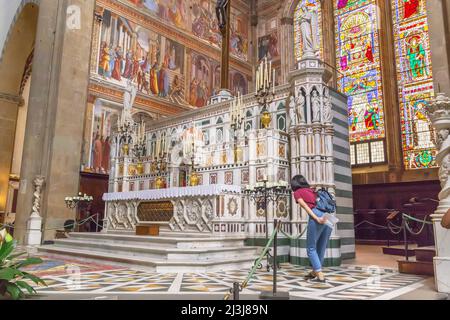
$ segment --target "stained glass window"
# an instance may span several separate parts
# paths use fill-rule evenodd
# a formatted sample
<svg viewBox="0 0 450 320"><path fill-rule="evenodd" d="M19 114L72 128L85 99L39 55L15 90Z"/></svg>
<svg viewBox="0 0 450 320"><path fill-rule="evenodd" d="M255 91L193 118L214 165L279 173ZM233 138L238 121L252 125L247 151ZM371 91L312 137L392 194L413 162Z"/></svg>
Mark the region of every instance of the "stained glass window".
<svg viewBox="0 0 450 320"><path fill-rule="evenodd" d="M381 69L379 46L379 18L378 8L375 0L335 0L336 53L337 57L338 81L338 89L348 96L348 104L350 135L350 143L356 143L365 141L385 139L385 134ZM357 163L362 164L367 157L367 163L371 163L368 154L369 145L357 147ZM367 155L360 159L358 157L363 157L363 149L367 151Z"/></svg>
<svg viewBox="0 0 450 320"><path fill-rule="evenodd" d="M295 50L295 56L298 61L303 55L302 23L302 17L304 17L307 10L310 14L308 18L312 26L317 26L316 31L312 36L312 40L316 48L318 55L321 59L323 56L322 25L322 17L320 0L300 0L296 8L294 15L294 28Z"/></svg>
<svg viewBox="0 0 450 320"><path fill-rule="evenodd" d="M434 92L432 77L431 58L426 7L426 0L392 0L394 33L400 106L400 112L405 169L416 169L427 168L435 166L436 150L432 141L433 134L427 110L428 102L433 98Z"/></svg>

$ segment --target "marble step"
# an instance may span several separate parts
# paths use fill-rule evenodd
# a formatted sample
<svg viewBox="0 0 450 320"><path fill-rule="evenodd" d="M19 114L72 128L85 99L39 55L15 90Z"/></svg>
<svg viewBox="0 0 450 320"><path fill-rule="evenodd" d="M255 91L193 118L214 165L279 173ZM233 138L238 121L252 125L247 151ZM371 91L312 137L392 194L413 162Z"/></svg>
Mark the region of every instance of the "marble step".
<svg viewBox="0 0 450 320"><path fill-rule="evenodd" d="M184 249L207 248L232 247L244 246L245 236L221 237L211 235L208 237L184 237L176 233L168 234L164 236L138 236L131 234L103 233L69 233L69 239L75 239L94 240L97 242L106 243L125 244L142 245L155 244L162 248L175 248Z"/></svg>
<svg viewBox="0 0 450 320"><path fill-rule="evenodd" d="M150 243L142 245L132 244L105 243L91 240L79 239L72 239L59 239L54 241L54 247L74 248L78 249L99 251L107 253L119 253L126 256L136 256L154 259L165 259L169 261L205 261L225 258L232 259L239 257L254 257L258 252L258 247L244 247L240 246L234 247L200 248L181 249L177 248L162 248L157 244Z"/></svg>
<svg viewBox="0 0 450 320"><path fill-rule="evenodd" d="M154 259L132 256L128 256L116 253L109 253L87 249L75 248L67 248L54 245L49 245L38 247L38 252L66 257L75 258L73 257L83 258L83 261L106 261L118 266L130 268L137 268L152 272L165 273L185 272L200 273L213 272L229 270L250 270L257 257L242 257L230 259L218 259L206 261L171 261L160 259Z"/></svg>
<svg viewBox="0 0 450 320"><path fill-rule="evenodd" d="M159 236L164 237L170 236L169 237L176 235L178 237L202 238L208 238L212 236L212 233L203 232L176 232L171 230L167 227L168 228L162 228L161 227ZM123 231L111 230L113 231L108 231L108 234L127 235L135 235L135 231Z"/></svg>

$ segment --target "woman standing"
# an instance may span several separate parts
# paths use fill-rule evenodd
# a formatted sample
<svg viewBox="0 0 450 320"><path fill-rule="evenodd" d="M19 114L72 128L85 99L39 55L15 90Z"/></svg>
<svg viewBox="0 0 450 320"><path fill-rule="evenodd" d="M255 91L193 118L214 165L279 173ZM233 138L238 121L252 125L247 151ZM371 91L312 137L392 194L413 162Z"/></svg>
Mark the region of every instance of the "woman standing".
<svg viewBox="0 0 450 320"><path fill-rule="evenodd" d="M326 223L326 219L324 217L325 213L316 208L316 204L317 194L310 186L305 178L301 175L296 175L291 182L291 186L296 203L300 205L309 215L309 219L307 227L307 253L313 269L305 278L307 280L314 280L320 282L325 282L325 277L322 271L322 267L327 246L332 230Z"/></svg>

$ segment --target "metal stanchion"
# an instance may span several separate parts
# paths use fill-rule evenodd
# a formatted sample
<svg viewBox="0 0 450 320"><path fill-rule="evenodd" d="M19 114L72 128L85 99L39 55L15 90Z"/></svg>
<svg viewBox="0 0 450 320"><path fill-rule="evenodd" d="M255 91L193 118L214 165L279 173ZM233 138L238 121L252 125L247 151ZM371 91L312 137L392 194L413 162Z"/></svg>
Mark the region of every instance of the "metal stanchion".
<svg viewBox="0 0 450 320"><path fill-rule="evenodd" d="M241 300L239 299L240 291L240 284L238 282L234 282L233 285L233 300Z"/></svg>
<svg viewBox="0 0 450 320"><path fill-rule="evenodd" d="M409 250L407 234L406 224L406 220L404 216L403 215L402 220L403 218L402 223L404 237L405 249L405 257L406 261L409 261L409 254L408 250Z"/></svg>
<svg viewBox="0 0 450 320"><path fill-rule="evenodd" d="M278 292L277 289L277 269L278 271L277 262L277 248L278 244L277 242L278 232L281 225L281 221L279 221L276 219L274 220L275 236L273 242L273 288L272 292L262 292L260 296L261 299L284 300L289 300L289 292Z"/></svg>

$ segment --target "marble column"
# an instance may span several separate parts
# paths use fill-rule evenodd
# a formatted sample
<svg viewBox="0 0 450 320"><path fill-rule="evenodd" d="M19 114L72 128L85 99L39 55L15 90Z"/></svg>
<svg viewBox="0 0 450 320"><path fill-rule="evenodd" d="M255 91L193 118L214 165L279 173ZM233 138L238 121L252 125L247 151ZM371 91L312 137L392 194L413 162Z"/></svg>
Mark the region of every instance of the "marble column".
<svg viewBox="0 0 450 320"><path fill-rule="evenodd" d="M439 175L442 190L439 194L439 206L433 215L431 215L434 228L436 255L434 259L434 267L436 288L439 292L450 293L450 230L444 229L441 223L443 217L450 209L450 181L449 177L450 171L450 99L444 94L438 94L437 98L433 101L430 107L430 118L438 136L437 143L437 147L439 151L437 155L436 160L440 168Z"/></svg>
<svg viewBox="0 0 450 320"><path fill-rule="evenodd" d="M20 243L24 241L26 223L32 211L33 197L33 181L38 176L42 176L44 180L41 203L41 213L43 220L43 240L53 239L55 231L51 229L61 228L66 220L75 218L75 212L66 208L64 198L77 193L79 189L79 177L81 153L83 137L83 123L86 106L94 6L94 0L71 0L59 2L52 0L41 0L40 3L35 51L35 63L33 67L32 81L24 145L20 186L16 219L16 237ZM79 7L80 28L71 28L67 20L69 16L66 9L71 5Z"/></svg>

